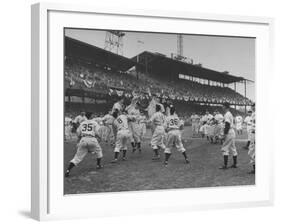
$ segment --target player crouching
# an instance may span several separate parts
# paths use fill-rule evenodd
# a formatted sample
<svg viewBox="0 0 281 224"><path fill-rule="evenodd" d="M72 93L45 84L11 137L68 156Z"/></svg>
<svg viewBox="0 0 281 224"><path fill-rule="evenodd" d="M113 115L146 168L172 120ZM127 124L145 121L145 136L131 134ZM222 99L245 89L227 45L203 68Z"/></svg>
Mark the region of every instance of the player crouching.
<svg viewBox="0 0 281 224"><path fill-rule="evenodd" d="M113 123L113 124L117 131L116 138L116 142L114 152L114 158L112 162L112 163L116 163L118 160L119 155L120 151L124 151L123 152L122 160L126 160L127 147L127 143L129 142L131 138L131 134L129 130L128 121L134 121L134 119L133 117L128 115L122 114L119 115L119 111L117 110L115 110L112 115L115 119Z"/></svg>
<svg viewBox="0 0 281 224"><path fill-rule="evenodd" d="M180 121L178 117L175 113L175 108L173 107L171 107L170 112L170 116L168 116L166 120L167 124L167 130L168 134L167 139L167 143L166 147L164 151L165 155L165 159L164 163L166 167L168 165L168 161L171 154L171 150L174 146L179 152L181 152L187 164L189 161L186 154L186 150L183 146L183 144L181 138L181 131L180 131L183 127L184 123Z"/></svg>
<svg viewBox="0 0 281 224"><path fill-rule="evenodd" d="M78 146L77 151L74 157L70 162L64 177L68 177L72 168L80 163L88 153L91 153L96 154L97 158L97 167L98 169L102 168L101 162L102 156L103 158L102 149L99 144L97 139L99 131L100 126L99 125L94 119L93 121L92 113L87 111L86 116L88 120L83 121L80 125L77 130L78 140Z"/></svg>

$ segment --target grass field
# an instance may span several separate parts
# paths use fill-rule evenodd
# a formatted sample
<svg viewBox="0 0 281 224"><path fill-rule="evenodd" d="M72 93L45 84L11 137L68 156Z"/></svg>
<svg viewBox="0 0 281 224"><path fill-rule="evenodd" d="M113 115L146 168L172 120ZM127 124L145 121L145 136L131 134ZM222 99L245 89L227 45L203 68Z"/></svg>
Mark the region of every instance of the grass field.
<svg viewBox="0 0 281 224"><path fill-rule="evenodd" d="M219 144L211 144L204 139L191 138L191 132L190 127L186 127L183 136L184 144L191 163L186 165L180 152L174 151L169 161L169 164L166 168L163 164L164 155L161 153L161 161L151 161L152 151L149 146L150 137L151 135L148 130L146 139L142 144L142 153L132 153L130 149L127 153L127 161L120 161L116 164L109 163L113 157L113 149L107 144L101 144L104 156L103 161L104 168L96 171L96 161L93 155L89 153L81 164L73 169L69 177L64 179L64 193L68 194L104 192L134 191L141 190L169 189L223 186L246 185L251 185L255 184L255 175L247 174L251 168L247 151L242 148L245 144L245 135L238 137L236 144L238 152L238 168L223 170L218 169L222 162L222 156ZM76 141L65 141L64 162L64 167L67 168L68 163L72 158L76 151ZM229 156L229 164L232 164L232 158Z"/></svg>

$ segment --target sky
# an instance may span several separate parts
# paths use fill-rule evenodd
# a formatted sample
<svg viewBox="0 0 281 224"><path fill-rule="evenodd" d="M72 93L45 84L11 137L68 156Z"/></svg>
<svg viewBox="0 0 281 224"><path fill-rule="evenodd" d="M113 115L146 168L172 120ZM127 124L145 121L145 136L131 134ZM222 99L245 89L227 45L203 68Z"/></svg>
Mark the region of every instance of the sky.
<svg viewBox="0 0 281 224"><path fill-rule="evenodd" d="M183 34L183 55L188 58L192 58L195 63L201 63L203 67L222 72L227 71L232 75L237 76L241 76L249 80L255 81L255 38L239 37L207 36L201 35ZM171 53L176 54L177 52L177 34L133 32L129 32L125 32L125 36L123 38L123 56L130 58L144 51L158 52L170 57ZM105 43L106 31L100 30L78 29L65 29L65 35L72 38L76 39L101 48L105 48ZM247 86L247 97L255 101L255 87L254 83L249 83ZM244 84L237 84L237 91L243 95L244 95ZM232 89L235 85L230 85Z"/></svg>

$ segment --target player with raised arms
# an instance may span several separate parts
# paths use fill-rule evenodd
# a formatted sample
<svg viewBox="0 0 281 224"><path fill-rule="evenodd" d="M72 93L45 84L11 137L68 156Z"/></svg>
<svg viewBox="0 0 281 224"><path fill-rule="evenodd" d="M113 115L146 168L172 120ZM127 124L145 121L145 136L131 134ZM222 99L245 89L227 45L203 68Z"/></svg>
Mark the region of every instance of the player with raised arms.
<svg viewBox="0 0 281 224"><path fill-rule="evenodd" d="M125 99L123 98L120 99L120 100L115 103L114 104L112 108L112 113L117 110L120 111L122 111L124 108L124 103Z"/></svg>
<svg viewBox="0 0 281 224"><path fill-rule="evenodd" d="M72 168L80 163L88 153L92 153L96 155L97 159L97 169L103 168L102 167L101 162L102 156L103 158L102 149L97 139L98 138L100 137L98 135L99 131L100 125L94 120L91 112L87 112L86 115L87 120L83 121L80 125L77 130L78 140L78 146L77 151L74 157L70 162L65 174L65 177L68 177Z"/></svg>

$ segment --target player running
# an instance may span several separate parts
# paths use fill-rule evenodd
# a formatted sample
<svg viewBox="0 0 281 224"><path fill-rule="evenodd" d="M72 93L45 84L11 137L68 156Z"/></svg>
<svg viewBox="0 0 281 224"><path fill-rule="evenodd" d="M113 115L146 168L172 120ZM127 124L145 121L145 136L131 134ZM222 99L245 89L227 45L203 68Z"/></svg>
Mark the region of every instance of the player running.
<svg viewBox="0 0 281 224"><path fill-rule="evenodd" d="M233 128L234 126L233 121L234 119L230 111L230 107L229 103L225 103L223 106L224 111L225 109L224 122L224 134L223 138L224 140L221 150L223 153L224 165L219 169L227 169L228 167L228 157L230 152L232 152L233 158L233 166L232 164L231 168L237 168L237 152L235 144L235 132Z"/></svg>
<svg viewBox="0 0 281 224"><path fill-rule="evenodd" d="M152 115L149 121L150 122L153 124L154 128L151 141L151 146L154 152L154 156L153 156L152 160L159 160L160 158L159 150L162 149L164 150L165 148L164 142L165 134L165 127L164 129L165 121L165 116L161 111L161 106L158 104L156 104L155 109L156 107L156 112Z"/></svg>
<svg viewBox="0 0 281 224"><path fill-rule="evenodd" d="M175 109L176 108L172 107L170 109L170 116L168 116L166 120L167 126L167 130L168 134L167 139L167 143L166 147L164 151L165 155L165 159L164 163L166 167L168 165L168 161L170 157L172 148L174 148L175 147L178 151L182 153L187 164L189 161L186 154L186 150L183 145L181 138L181 131L179 131L183 129L183 123L175 113Z"/></svg>
<svg viewBox="0 0 281 224"><path fill-rule="evenodd" d="M102 149L99 144L97 139L99 131L100 126L97 122L93 120L93 117L91 112L87 112L86 115L87 120L83 121L80 125L77 130L78 140L78 146L77 151L74 157L70 162L64 177L69 177L70 172L73 167L78 165L84 158L88 153L92 153L96 155L97 159L97 169L103 168L102 167L101 162L102 156L103 158Z"/></svg>

